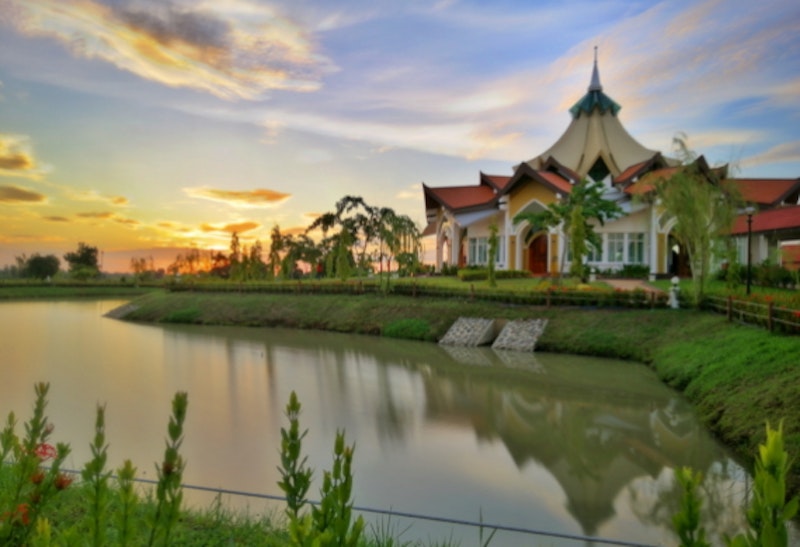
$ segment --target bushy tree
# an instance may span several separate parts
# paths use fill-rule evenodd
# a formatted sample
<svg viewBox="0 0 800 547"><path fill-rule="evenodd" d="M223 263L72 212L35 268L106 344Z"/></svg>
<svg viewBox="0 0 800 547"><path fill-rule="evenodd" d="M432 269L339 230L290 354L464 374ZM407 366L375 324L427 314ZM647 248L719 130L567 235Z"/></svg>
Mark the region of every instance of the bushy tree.
<svg viewBox="0 0 800 547"><path fill-rule="evenodd" d="M709 168L702 157L698 158L686 147L685 137L676 137L673 141L683 165L677 172L668 178L662 178L655 183L655 191L658 202L675 221L672 233L688 254L693 277L693 300L698 305L702 300L706 281L709 275L714 242L728 234L733 223L737 209L741 201L735 188L731 185L725 186L718 173Z"/></svg>
<svg viewBox="0 0 800 547"><path fill-rule="evenodd" d="M86 279L97 276L100 272L98 258L99 252L97 247L87 245L83 242L80 242L76 251L65 253L64 258L69 265L70 274L74 277L81 279Z"/></svg>
<svg viewBox="0 0 800 547"><path fill-rule="evenodd" d="M43 255L35 254L25 260L23 269L21 273L23 277L29 277L37 279L45 279L54 276L59 272L60 262L57 256L53 255Z"/></svg>

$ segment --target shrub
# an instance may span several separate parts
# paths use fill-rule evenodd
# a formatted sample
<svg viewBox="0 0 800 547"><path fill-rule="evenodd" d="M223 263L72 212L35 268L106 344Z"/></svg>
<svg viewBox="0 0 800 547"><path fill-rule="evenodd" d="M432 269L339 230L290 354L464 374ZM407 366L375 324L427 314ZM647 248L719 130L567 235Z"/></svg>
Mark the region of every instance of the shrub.
<svg viewBox="0 0 800 547"><path fill-rule="evenodd" d="M201 315L201 311L196 308L186 308L171 313L164 317L163 321L167 323L193 323L197 321Z"/></svg>
<svg viewBox="0 0 800 547"><path fill-rule="evenodd" d="M382 332L383 336L395 338L419 340L427 340L431 338L431 327L427 320L409 318L394 321L386 325Z"/></svg>

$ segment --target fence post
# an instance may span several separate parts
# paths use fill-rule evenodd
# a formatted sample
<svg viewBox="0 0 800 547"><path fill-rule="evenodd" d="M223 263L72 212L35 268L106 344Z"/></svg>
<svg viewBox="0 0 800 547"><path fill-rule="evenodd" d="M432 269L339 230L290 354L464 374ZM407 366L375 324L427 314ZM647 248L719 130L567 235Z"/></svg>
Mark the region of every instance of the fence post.
<svg viewBox="0 0 800 547"><path fill-rule="evenodd" d="M471 301L474 300L475 294L474 288L474 284L470 284L470 299Z"/></svg>
<svg viewBox="0 0 800 547"><path fill-rule="evenodd" d="M732 321L733 300L731 295L728 295L727 300L727 315L728 323Z"/></svg>
<svg viewBox="0 0 800 547"><path fill-rule="evenodd" d="M549 290L547 291L546 302L546 307L549 308L550 308L551 302L551 294Z"/></svg>
<svg viewBox="0 0 800 547"><path fill-rule="evenodd" d="M768 329L771 333L773 330L773 306L774 304L771 300L768 304L768 312L767 321Z"/></svg>
<svg viewBox="0 0 800 547"><path fill-rule="evenodd" d="M415 279L412 285L412 297L416 298L417 294L417 283Z"/></svg>

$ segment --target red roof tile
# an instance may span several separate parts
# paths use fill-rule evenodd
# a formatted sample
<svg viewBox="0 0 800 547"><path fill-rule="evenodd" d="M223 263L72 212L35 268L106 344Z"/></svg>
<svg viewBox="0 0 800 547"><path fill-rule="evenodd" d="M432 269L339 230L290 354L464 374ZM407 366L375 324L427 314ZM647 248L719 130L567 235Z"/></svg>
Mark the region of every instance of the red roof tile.
<svg viewBox="0 0 800 547"><path fill-rule="evenodd" d="M481 173L481 178L486 180L500 191L504 190L504 189L511 179L511 176L490 175Z"/></svg>
<svg viewBox="0 0 800 547"><path fill-rule="evenodd" d="M752 220L752 233L766 232L778 230L796 229L800 230L800 206L786 206L759 212L753 215ZM742 235L748 233L747 219L747 215L740 215L736 217L731 233L733 235Z"/></svg>
<svg viewBox="0 0 800 547"><path fill-rule="evenodd" d="M486 205L492 202L496 195L493 189L484 185L478 186L469 186L437 187L435 188L425 187L426 192L438 202L451 210L456 210Z"/></svg>
<svg viewBox="0 0 800 547"><path fill-rule="evenodd" d="M742 198L747 202L769 205L774 205L778 203L794 192L800 190L800 179L728 179L735 184L738 188Z"/></svg>
<svg viewBox="0 0 800 547"><path fill-rule="evenodd" d="M654 170L647 173L643 176L635 183L629 186L625 190L625 192L631 195L639 195L649 193L655 189L655 184L661 179L668 179L674 175L680 168L680 166L673 166Z"/></svg>
<svg viewBox="0 0 800 547"><path fill-rule="evenodd" d="M559 175L548 171L539 171L538 174L554 187L560 191L566 194L571 193L572 187L569 181L566 180Z"/></svg>

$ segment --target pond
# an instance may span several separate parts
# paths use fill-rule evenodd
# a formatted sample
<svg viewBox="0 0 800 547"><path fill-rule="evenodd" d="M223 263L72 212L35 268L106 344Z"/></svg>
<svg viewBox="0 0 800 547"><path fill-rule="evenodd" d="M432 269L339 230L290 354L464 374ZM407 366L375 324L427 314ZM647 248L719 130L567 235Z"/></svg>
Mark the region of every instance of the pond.
<svg viewBox="0 0 800 547"><path fill-rule="evenodd" d="M171 398L178 389L190 393L183 452L188 462L185 483L255 493L278 495L280 431L290 393L296 391L302 404L301 426L310 430L304 444L316 474L310 497L316 500L322 469L329 469L336 429L345 429L348 444L356 442L354 502L358 506L582 536L595 536L651 544L676 544L670 521L679 504L673 470L688 465L705 473L706 510L712 515L713 535L737 532L743 521L740 507L750 478L697 421L682 396L663 386L648 368L634 363L563 355L496 352L487 348L445 348L435 344L309 331L134 324L102 317L122 301L0 302L0 417L13 410L22 418L29 417L35 381L51 382L49 416L55 425L54 440L70 442L74 450L67 465L78 470L89 457L96 403L106 403L110 462L115 468L127 457L139 468L139 477L155 478L155 463L162 455ZM367 514L368 523L404 531L401 540L459 540L464 545L478 544L477 528ZM579 545L583 542L500 531L491 545ZM253 511L278 510L282 506L256 498L225 496L224 502ZM212 495L188 492L190 503L207 507Z"/></svg>

